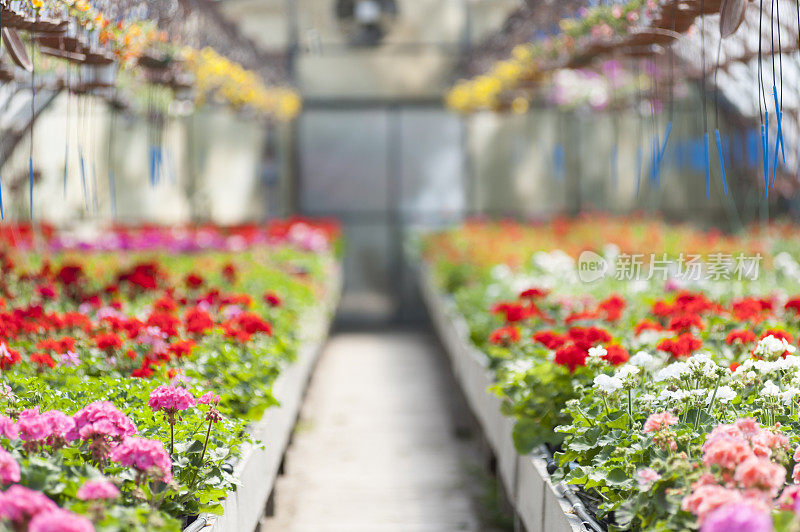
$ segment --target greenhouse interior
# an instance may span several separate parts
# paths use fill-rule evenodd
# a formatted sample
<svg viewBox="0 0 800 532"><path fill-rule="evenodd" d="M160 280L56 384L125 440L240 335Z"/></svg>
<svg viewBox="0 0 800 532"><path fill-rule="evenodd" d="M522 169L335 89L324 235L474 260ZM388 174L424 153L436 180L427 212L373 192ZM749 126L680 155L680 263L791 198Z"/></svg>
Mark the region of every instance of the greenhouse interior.
<svg viewBox="0 0 800 532"><path fill-rule="evenodd" d="M800 0L0 0L0 532L619 532L623 531L800 532Z"/></svg>

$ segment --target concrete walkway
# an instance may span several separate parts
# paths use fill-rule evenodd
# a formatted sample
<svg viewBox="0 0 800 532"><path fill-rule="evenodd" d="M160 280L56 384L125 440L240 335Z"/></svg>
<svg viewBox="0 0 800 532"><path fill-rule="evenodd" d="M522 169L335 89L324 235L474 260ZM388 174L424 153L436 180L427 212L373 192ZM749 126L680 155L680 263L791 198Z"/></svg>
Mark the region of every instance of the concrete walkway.
<svg viewBox="0 0 800 532"><path fill-rule="evenodd" d="M393 332L338 334L331 339L315 371L285 463L285 474L276 484L275 515L262 521L262 532L306 531L379 532L434 532L483 529L476 516L475 479L470 473L479 461L470 442L458 439L455 428L453 383L433 337L419 333Z"/></svg>

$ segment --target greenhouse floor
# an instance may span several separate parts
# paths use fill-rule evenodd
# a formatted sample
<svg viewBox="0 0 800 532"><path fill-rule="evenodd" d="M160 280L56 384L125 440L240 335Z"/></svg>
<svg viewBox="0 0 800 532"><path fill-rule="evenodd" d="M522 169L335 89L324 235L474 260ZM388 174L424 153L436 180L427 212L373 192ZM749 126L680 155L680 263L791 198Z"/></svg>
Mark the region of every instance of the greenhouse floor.
<svg viewBox="0 0 800 532"><path fill-rule="evenodd" d="M410 332L381 332L377 333L345 333L333 335L316 368L285 463L285 474L276 485L274 515L263 520L261 531L346 531L350 532L484 530L477 517L475 469L480 461L470 440L458 437L459 398L454 395L455 385L434 337L426 333Z"/></svg>

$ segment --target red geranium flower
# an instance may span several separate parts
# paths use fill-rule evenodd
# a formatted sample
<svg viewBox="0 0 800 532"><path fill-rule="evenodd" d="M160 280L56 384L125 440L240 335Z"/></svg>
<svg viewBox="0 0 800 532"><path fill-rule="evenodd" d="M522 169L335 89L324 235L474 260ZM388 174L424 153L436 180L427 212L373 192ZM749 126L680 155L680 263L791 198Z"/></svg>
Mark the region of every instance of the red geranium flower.
<svg viewBox="0 0 800 532"><path fill-rule="evenodd" d="M145 324L141 321L135 318L130 318L122 323L122 328L126 333L129 339L133 339L137 337L142 329L144 328Z"/></svg>
<svg viewBox="0 0 800 532"><path fill-rule="evenodd" d="M549 349L554 350L564 345L568 339L567 338L552 331L547 330L545 331L539 331L533 335L533 340L542 344Z"/></svg>
<svg viewBox="0 0 800 532"><path fill-rule="evenodd" d="M157 327L164 333L171 337L178 335L177 327L180 323L179 319L173 315L165 312L156 310L152 312L144 324L149 327Z"/></svg>
<svg viewBox="0 0 800 532"><path fill-rule="evenodd" d="M617 321L622 315L622 313L626 307L626 301L621 297L617 295L613 295L608 298L600 302L598 306L598 310L605 314L605 319L610 322Z"/></svg>
<svg viewBox="0 0 800 532"><path fill-rule="evenodd" d="M588 352L589 348L598 344L604 344L610 342L612 339L611 335L603 329L596 327L573 327L568 332L568 336L573 342L579 348Z"/></svg>
<svg viewBox="0 0 800 532"><path fill-rule="evenodd" d="M272 292L266 292L263 297L264 301L271 307L275 308L276 307L280 307L282 304L282 299L276 293Z"/></svg>
<svg viewBox="0 0 800 532"><path fill-rule="evenodd" d="M497 329L492 332L489 337L489 342L496 345L507 345L518 342L522 337L518 328L513 326L508 325Z"/></svg>
<svg viewBox="0 0 800 532"><path fill-rule="evenodd" d="M152 368L152 363L149 359L145 358L142 362L141 367L136 369L131 372L131 376L137 378L148 378L152 376L154 372Z"/></svg>
<svg viewBox="0 0 800 532"><path fill-rule="evenodd" d="M213 320L209 313L199 308L195 307L188 310L187 311L184 316L184 326L187 332L191 334L201 334L215 326Z"/></svg>
<svg viewBox="0 0 800 532"><path fill-rule="evenodd" d="M634 332L637 336L646 330L664 331L664 327L655 321L644 319L638 323L635 327Z"/></svg>
<svg viewBox="0 0 800 532"><path fill-rule="evenodd" d="M188 356L191 354L191 350L197 345L193 340L178 340L169 345L168 351L179 358Z"/></svg>
<svg viewBox="0 0 800 532"><path fill-rule="evenodd" d="M21 361L21 357L18 351L9 348L4 344L0 343L0 370L4 370L8 369Z"/></svg>
<svg viewBox="0 0 800 532"><path fill-rule="evenodd" d="M49 354L45 353L35 353L30 356L30 361L39 365L40 369L46 366L53 368L58 364Z"/></svg>
<svg viewBox="0 0 800 532"><path fill-rule="evenodd" d="M554 362L560 365L567 366L572 373L578 366L585 366L585 362L588 355L587 351L582 349L574 344L570 343L559 348L555 353Z"/></svg>
<svg viewBox="0 0 800 532"><path fill-rule="evenodd" d="M521 292L519 296L520 299L533 299L545 297L549 294L549 290L533 287L528 289Z"/></svg>
<svg viewBox="0 0 800 532"><path fill-rule="evenodd" d="M256 314L251 312L243 312L234 319L237 321L240 328L250 334L263 333L270 335L272 334L272 328L270 324L262 318Z"/></svg>
<svg viewBox="0 0 800 532"><path fill-rule="evenodd" d="M69 264L63 266L56 275L56 279L64 286L71 286L77 284L85 276L81 266Z"/></svg>
<svg viewBox="0 0 800 532"><path fill-rule="evenodd" d="M675 338L670 338L662 340L657 346L659 350L670 353L675 358L687 357L702 346L703 344L702 340L693 336L691 333L684 333Z"/></svg>
<svg viewBox="0 0 800 532"><path fill-rule="evenodd" d="M731 345L735 342L739 342L742 344L748 344L756 341L756 335L752 331L746 330L733 330L726 336L726 344Z"/></svg>
<svg viewBox="0 0 800 532"><path fill-rule="evenodd" d="M700 316L696 314L687 314L675 315L670 321L669 330L676 332L681 332L690 331L693 327L699 330L704 330L704 324Z"/></svg>
<svg viewBox="0 0 800 532"><path fill-rule="evenodd" d="M744 298L734 302L731 307L731 311L735 318L742 321L760 322L764 320L767 316L772 307L772 303L766 299Z"/></svg>
<svg viewBox="0 0 800 532"><path fill-rule="evenodd" d="M784 306L784 310L793 310L800 315L800 297L795 297L788 300Z"/></svg>
<svg viewBox="0 0 800 532"><path fill-rule="evenodd" d="M600 316L596 311L588 311L576 312L569 315L564 319L564 324L569 325L577 321L592 320L597 320Z"/></svg>
<svg viewBox="0 0 800 532"><path fill-rule="evenodd" d="M51 284L47 284L45 285L41 285L37 287L37 292L43 299L52 300L56 299L57 295L56 288Z"/></svg>
<svg viewBox="0 0 800 532"><path fill-rule="evenodd" d="M606 346L606 354L602 358L612 365L619 365L625 363L629 360L629 353L624 348L616 344Z"/></svg>
<svg viewBox="0 0 800 532"><path fill-rule="evenodd" d="M160 312L170 313L176 310L178 306L174 299L169 295L167 294L154 302L153 309Z"/></svg>
<svg viewBox="0 0 800 532"><path fill-rule="evenodd" d="M122 340L117 334L113 333L102 333L94 336L94 341L99 350L108 351L118 349L122 346Z"/></svg>
<svg viewBox="0 0 800 532"><path fill-rule="evenodd" d="M503 314L504 318L507 323L515 323L523 320L529 317L528 308L523 305L523 304L515 302L501 302L494 304L491 308L491 313L496 314Z"/></svg>
<svg viewBox="0 0 800 532"><path fill-rule="evenodd" d="M226 281L231 284L235 282L236 274L236 270L235 266L231 263L227 263L222 270L222 274Z"/></svg>
<svg viewBox="0 0 800 532"><path fill-rule="evenodd" d="M193 289L197 289L203 285L205 281L203 277L195 273L191 273L186 276L185 280L185 284L187 288Z"/></svg>

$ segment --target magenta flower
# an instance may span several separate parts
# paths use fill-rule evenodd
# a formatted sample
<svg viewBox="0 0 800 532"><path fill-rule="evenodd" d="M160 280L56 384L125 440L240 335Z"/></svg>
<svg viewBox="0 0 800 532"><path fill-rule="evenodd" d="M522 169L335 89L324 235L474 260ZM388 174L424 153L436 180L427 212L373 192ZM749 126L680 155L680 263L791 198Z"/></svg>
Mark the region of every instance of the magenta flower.
<svg viewBox="0 0 800 532"><path fill-rule="evenodd" d="M52 439L66 438L68 433L74 428L75 423L71 417L58 410L52 410L39 415L38 408L39 407L23 411L20 415L16 427L19 432L19 438L26 442L41 444L48 442L53 443Z"/></svg>
<svg viewBox="0 0 800 532"><path fill-rule="evenodd" d="M1 448L0 449L0 484L10 484L20 482L20 467L19 465L10 453Z"/></svg>
<svg viewBox="0 0 800 532"><path fill-rule="evenodd" d="M219 404L220 401L220 397L212 392L213 391L208 391L199 398L198 399L198 403L203 404Z"/></svg>
<svg viewBox="0 0 800 532"><path fill-rule="evenodd" d="M87 405L73 416L75 425L73 429L68 435L68 439L74 440L79 438L85 440L103 438L111 442L118 442L129 436L135 435L138 431L133 421L111 403L107 401L97 401Z"/></svg>
<svg viewBox="0 0 800 532"><path fill-rule="evenodd" d="M724 505L711 512L705 520L701 528L701 532L773 532L773 523L770 513L745 502L738 502Z"/></svg>
<svg viewBox="0 0 800 532"><path fill-rule="evenodd" d="M57 509L52 511L42 512L35 516L31 521L28 528L28 532L94 532L94 527L91 521L87 518L67 510Z"/></svg>
<svg viewBox="0 0 800 532"><path fill-rule="evenodd" d="M15 484L10 487L4 492L0 492L0 518L7 519L17 524L22 524L34 517L40 513L56 510L58 509L57 505L50 499L40 492Z"/></svg>
<svg viewBox="0 0 800 532"><path fill-rule="evenodd" d="M183 387L162 385L152 391L149 398L148 404L154 411L163 410L169 414L173 414L179 411L185 410L196 405L196 401L193 395Z"/></svg>
<svg viewBox="0 0 800 532"><path fill-rule="evenodd" d="M141 473L155 473L155 477L168 483L172 478L171 470L172 466L171 458L167 453L161 441L137 437L128 437L119 445L112 450L109 456L111 460L135 469Z"/></svg>
<svg viewBox="0 0 800 532"><path fill-rule="evenodd" d="M19 431L15 422L10 418L0 415L0 436L4 436L9 439L15 439L19 438Z"/></svg>
<svg viewBox="0 0 800 532"><path fill-rule="evenodd" d="M90 481L85 482L77 491L77 497L82 500L107 500L117 498L120 494L119 489L112 483L106 480Z"/></svg>

